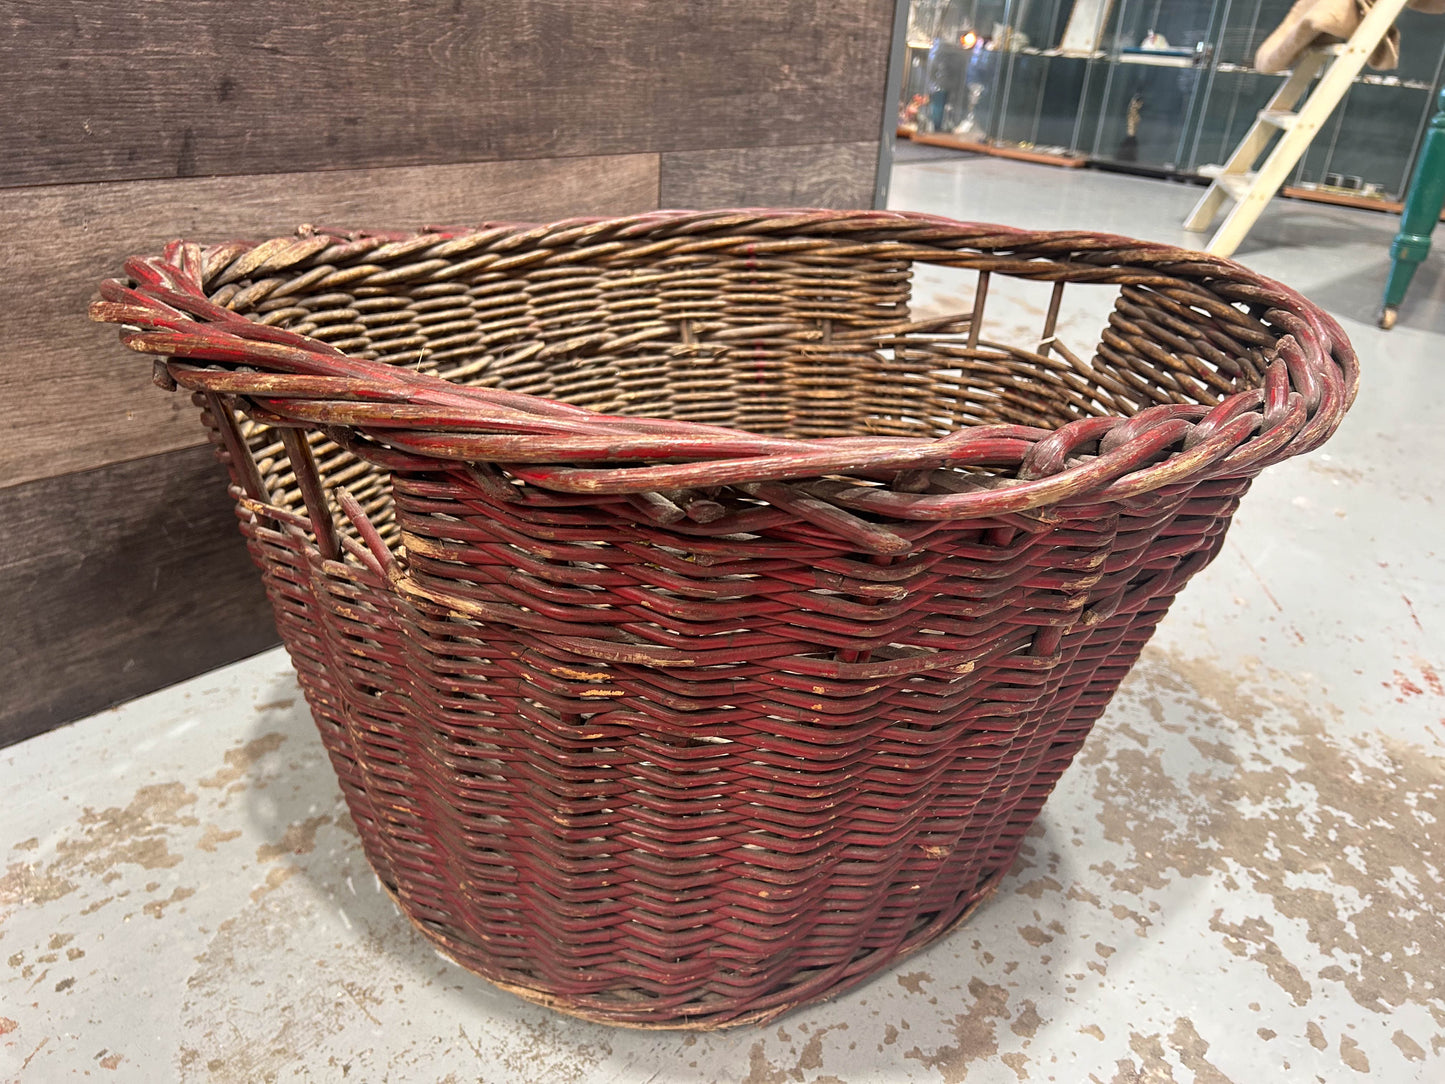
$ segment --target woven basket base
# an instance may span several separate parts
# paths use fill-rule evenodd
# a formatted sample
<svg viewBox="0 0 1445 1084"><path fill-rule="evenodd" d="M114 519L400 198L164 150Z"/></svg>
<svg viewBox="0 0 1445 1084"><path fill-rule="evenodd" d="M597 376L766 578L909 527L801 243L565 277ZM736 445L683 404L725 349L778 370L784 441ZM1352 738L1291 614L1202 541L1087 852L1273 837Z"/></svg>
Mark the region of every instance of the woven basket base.
<svg viewBox="0 0 1445 1084"><path fill-rule="evenodd" d="M912 945L884 956L868 970L831 986L823 993L765 1010L720 1021L709 1019L693 1022L675 1020L653 1023L617 1018L611 1014L592 1012L578 1008L566 999L539 990L489 977L468 966L409 912L392 887L378 876L379 881L399 913L447 960L486 981L498 989L539 1006L590 1022L635 1030L698 1031L719 1031L747 1025L761 1026L805 1006L833 1000L948 936L968 922L981 905L991 898L1012 867L1011 863L978 886L975 896L959 915L935 933Z"/></svg>

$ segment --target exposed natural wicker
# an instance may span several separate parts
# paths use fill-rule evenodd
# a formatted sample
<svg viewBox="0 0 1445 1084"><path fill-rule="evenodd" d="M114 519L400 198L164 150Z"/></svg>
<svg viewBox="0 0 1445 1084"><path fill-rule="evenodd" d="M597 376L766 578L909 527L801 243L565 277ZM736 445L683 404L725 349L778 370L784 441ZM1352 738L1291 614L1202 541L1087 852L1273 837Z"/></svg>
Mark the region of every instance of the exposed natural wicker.
<svg viewBox="0 0 1445 1084"><path fill-rule="evenodd" d="M1357 386L1354 355L1335 321L1291 291L1224 259L1092 233L1032 233L906 214L746 211L385 235L314 232L258 244L174 245L104 285L92 315L122 325L129 346L158 356L157 381L193 390L231 476L239 520L372 864L408 916L450 956L511 991L580 1016L635 1026L704 1027L763 1020L853 984L951 929L999 882L1049 792L1183 583L1213 558L1248 480L1267 464L1318 446L1336 427ZM1022 346L984 338L988 285L1003 276L1056 284L1039 327ZM1110 284L1108 326L1092 359L1055 336L1064 283ZM970 313L935 320L909 316L915 263L977 271Z"/></svg>

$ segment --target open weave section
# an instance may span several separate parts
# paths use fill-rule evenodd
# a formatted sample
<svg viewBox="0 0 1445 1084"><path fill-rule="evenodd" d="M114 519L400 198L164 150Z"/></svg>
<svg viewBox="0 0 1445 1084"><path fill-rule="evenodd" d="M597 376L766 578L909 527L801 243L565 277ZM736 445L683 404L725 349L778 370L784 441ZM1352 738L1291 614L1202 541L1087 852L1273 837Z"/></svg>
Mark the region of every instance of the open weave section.
<svg viewBox="0 0 1445 1084"><path fill-rule="evenodd" d="M175 246L106 286L95 315L124 325L129 345L157 356L160 383L192 389L230 473L239 519L371 862L406 914L450 956L506 988L577 1015L636 1026L709 1027L765 1019L848 986L934 939L968 914L1006 871L1043 803L1181 586L1217 554L1237 501L1263 466L1324 441L1355 392L1355 360L1336 324L1296 295L1225 260L1093 234L1038 234L883 212L682 213L407 235L302 234L257 245ZM922 270L962 277L959 312L920 311L911 290ZM1078 351L1064 332L1093 321L1098 343Z"/></svg>

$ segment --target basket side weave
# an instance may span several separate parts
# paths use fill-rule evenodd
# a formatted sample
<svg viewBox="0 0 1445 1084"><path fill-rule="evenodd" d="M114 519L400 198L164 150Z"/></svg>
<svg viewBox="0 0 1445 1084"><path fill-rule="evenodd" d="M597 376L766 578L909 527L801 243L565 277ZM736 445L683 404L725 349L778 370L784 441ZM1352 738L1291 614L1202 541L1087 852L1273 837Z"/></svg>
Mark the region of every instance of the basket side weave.
<svg viewBox="0 0 1445 1084"><path fill-rule="evenodd" d="M1326 440L1355 394L1355 358L1335 321L1292 292L1226 260L1092 233L1032 233L905 214L746 211L381 235L314 232L255 245L174 245L104 286L94 316L122 324L128 345L156 356L159 382L192 390L231 476L238 517L370 859L408 917L448 954L508 989L575 1014L632 1026L709 1027L763 1020L846 987L934 939L968 914L1006 871L1042 804L1181 586L1218 553L1232 512L1258 470ZM1039 346L983 338L990 280L1053 283ZM1065 282L1117 288L1098 351L1084 361L1054 335ZM908 313L908 276L920 262L978 273L970 312L925 320Z"/></svg>

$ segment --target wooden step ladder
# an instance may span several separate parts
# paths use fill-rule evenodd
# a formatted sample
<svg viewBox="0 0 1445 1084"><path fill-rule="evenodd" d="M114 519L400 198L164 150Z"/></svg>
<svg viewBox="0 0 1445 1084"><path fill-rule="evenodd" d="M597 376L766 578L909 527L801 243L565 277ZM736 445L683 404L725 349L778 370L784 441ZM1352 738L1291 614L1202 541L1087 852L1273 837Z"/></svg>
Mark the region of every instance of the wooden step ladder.
<svg viewBox="0 0 1445 1084"><path fill-rule="evenodd" d="M1202 232L1209 227L1226 199L1233 201L1233 206L1205 248L1209 253L1226 257L1232 255L1272 197L1276 194L1406 5L1407 0L1377 0L1346 43L1312 48L1303 55L1223 166L1205 166L1199 171L1213 180L1184 223L1186 230ZM1281 136L1263 163L1256 168L1257 161L1277 134ZM1319 80L1312 93L1307 92L1317 76Z"/></svg>

